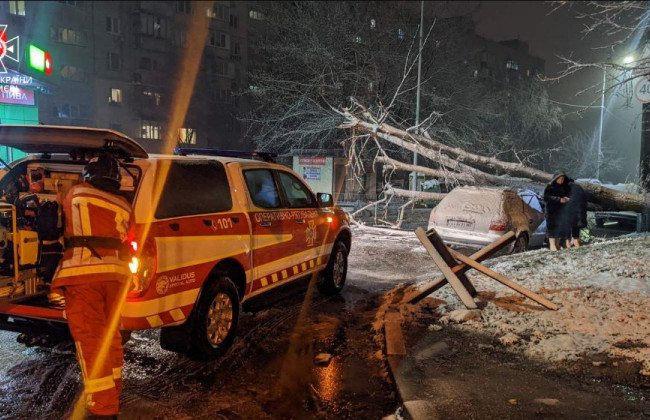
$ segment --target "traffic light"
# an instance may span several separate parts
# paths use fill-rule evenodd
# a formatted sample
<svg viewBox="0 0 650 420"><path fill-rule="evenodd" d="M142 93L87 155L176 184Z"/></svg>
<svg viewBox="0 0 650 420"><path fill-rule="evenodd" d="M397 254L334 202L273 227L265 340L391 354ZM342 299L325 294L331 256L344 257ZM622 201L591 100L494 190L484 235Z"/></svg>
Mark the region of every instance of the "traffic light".
<svg viewBox="0 0 650 420"><path fill-rule="evenodd" d="M29 66L33 69L39 72L45 73L47 75L51 74L52 67L52 63L50 54L46 51L40 48L35 45L30 43L28 46L28 58Z"/></svg>

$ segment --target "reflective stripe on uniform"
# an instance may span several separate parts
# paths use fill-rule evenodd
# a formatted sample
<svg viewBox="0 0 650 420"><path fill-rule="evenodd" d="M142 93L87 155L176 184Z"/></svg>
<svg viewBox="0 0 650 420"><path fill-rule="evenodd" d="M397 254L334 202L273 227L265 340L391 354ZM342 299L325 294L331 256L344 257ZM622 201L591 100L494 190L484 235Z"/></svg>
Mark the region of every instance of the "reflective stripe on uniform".
<svg viewBox="0 0 650 420"><path fill-rule="evenodd" d="M110 389L115 387L115 383L112 375L96 379L84 379L84 392L87 394L91 394Z"/></svg>
<svg viewBox="0 0 650 420"><path fill-rule="evenodd" d="M121 379L122 377L122 367L112 368L113 375L113 379Z"/></svg>
<svg viewBox="0 0 650 420"><path fill-rule="evenodd" d="M89 265L78 267L63 267L58 270L55 276L57 278L61 278L97 274L101 274L112 273L121 274L129 277L131 274L129 269L123 266L112 264L97 264L95 265Z"/></svg>

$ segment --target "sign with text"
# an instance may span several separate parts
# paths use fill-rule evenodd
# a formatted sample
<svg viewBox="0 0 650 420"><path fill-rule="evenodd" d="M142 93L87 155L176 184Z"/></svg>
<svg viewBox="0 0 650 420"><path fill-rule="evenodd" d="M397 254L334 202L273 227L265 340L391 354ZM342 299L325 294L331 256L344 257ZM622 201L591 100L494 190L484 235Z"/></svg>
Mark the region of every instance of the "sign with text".
<svg viewBox="0 0 650 420"><path fill-rule="evenodd" d="M642 103L646 103L650 102L650 80L644 77L637 79L635 90L635 95L638 101Z"/></svg>
<svg viewBox="0 0 650 420"><path fill-rule="evenodd" d="M326 165L326 157L299 157L299 164L307 166L308 165L319 165L323 166Z"/></svg>
<svg viewBox="0 0 650 420"><path fill-rule="evenodd" d="M315 192L332 193L333 189L333 157L317 157L293 156L293 169L311 188Z"/></svg>
<svg viewBox="0 0 650 420"><path fill-rule="evenodd" d="M307 167L303 167L303 179L308 180L320 180L321 178L321 168L319 167L313 167L305 166Z"/></svg>
<svg viewBox="0 0 650 420"><path fill-rule="evenodd" d="M14 85L0 85L0 103L22 105L29 105L33 106L35 104L34 91L29 89L25 89Z"/></svg>

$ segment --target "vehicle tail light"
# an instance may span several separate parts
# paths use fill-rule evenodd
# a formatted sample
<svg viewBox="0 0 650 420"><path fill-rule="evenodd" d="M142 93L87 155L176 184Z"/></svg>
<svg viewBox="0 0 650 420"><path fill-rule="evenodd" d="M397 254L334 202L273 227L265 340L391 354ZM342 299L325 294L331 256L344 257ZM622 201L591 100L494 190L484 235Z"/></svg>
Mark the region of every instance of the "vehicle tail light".
<svg viewBox="0 0 650 420"><path fill-rule="evenodd" d="M491 220L491 221L489 229L491 231L503 232L507 230L507 221L503 218L495 218Z"/></svg>
<svg viewBox="0 0 650 420"><path fill-rule="evenodd" d="M157 251L154 239L148 239L142 247L135 241L130 242L132 249L136 252L136 256L132 257L129 267L134 276L134 282L135 288L129 292L129 297L138 297L143 295L147 290L155 274L157 266Z"/></svg>

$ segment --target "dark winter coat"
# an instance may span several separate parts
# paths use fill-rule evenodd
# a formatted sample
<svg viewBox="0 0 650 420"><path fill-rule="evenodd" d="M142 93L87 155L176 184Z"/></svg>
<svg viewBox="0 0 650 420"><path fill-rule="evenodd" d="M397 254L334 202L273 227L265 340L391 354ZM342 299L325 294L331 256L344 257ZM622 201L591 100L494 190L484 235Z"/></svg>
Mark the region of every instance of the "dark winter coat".
<svg viewBox="0 0 650 420"><path fill-rule="evenodd" d="M567 203L561 203L560 200L563 197L569 197L569 178L564 171L559 171L554 174L552 181L546 187L544 191L545 213L547 224L548 238L567 238L571 236L571 221L568 212ZM557 184L557 180L561 177L565 178L564 184Z"/></svg>
<svg viewBox="0 0 650 420"><path fill-rule="evenodd" d="M571 221L572 228L582 229L587 227L587 211L588 195L582 187L574 182L570 182L569 185L569 196L570 200L567 204L567 208Z"/></svg>

